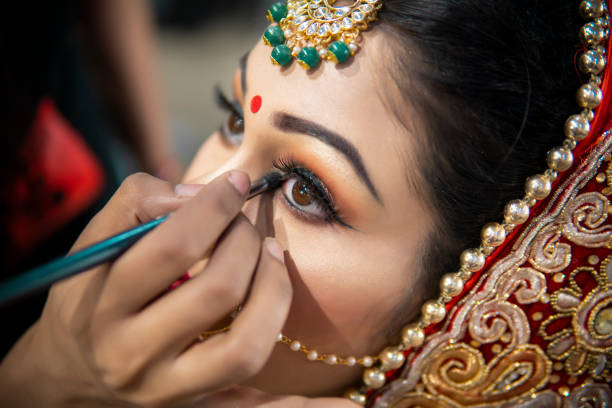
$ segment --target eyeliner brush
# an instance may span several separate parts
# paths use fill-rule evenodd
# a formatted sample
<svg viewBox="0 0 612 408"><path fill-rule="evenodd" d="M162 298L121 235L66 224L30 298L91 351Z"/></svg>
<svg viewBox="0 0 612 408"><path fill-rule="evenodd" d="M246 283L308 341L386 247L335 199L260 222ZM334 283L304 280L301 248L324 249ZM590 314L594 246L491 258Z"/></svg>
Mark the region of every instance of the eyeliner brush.
<svg viewBox="0 0 612 408"><path fill-rule="evenodd" d="M151 221L120 233L69 255L61 257L25 272L0 284L0 306L30 294L49 288L53 283L77 274L117 258L141 238L166 220L170 215L166 214ZM268 174L252 183L246 201L267 191L275 191L289 175L274 171Z"/></svg>

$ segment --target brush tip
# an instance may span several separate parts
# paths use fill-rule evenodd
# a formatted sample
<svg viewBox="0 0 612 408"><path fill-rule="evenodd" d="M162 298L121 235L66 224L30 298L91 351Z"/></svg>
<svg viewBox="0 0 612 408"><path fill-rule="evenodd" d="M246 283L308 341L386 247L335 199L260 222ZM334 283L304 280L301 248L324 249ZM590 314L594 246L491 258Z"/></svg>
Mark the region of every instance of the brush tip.
<svg viewBox="0 0 612 408"><path fill-rule="evenodd" d="M265 176L265 180L268 186L268 190L274 190L278 188L283 181L287 179L288 175L278 172L274 172L270 173Z"/></svg>

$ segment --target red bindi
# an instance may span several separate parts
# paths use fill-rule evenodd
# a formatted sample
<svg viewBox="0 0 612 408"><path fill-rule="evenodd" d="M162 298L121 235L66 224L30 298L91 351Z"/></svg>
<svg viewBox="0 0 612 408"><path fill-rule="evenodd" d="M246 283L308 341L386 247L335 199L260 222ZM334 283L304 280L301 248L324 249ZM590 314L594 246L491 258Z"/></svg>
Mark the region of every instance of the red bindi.
<svg viewBox="0 0 612 408"><path fill-rule="evenodd" d="M262 100L261 96L257 95L252 98L250 108L251 106L251 112L255 114L256 113L259 111L262 105Z"/></svg>

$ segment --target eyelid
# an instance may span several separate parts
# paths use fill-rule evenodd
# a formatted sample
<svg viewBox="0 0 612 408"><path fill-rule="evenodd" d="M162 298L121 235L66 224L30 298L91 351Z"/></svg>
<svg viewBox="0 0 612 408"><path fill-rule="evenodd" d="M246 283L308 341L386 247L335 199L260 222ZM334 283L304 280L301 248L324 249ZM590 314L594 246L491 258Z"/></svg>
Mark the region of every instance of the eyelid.
<svg viewBox="0 0 612 408"><path fill-rule="evenodd" d="M216 85L214 91L217 104L222 108L231 112L240 118L244 120L244 113L242 108L240 104L236 101L230 101L228 97L224 94L219 85Z"/></svg>

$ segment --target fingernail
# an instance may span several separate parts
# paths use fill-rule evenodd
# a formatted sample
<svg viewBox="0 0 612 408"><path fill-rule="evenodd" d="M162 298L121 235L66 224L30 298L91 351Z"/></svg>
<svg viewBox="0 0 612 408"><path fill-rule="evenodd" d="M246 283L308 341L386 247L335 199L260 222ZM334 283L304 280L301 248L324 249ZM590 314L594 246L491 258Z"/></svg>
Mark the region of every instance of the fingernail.
<svg viewBox="0 0 612 408"><path fill-rule="evenodd" d="M250 183L248 177L245 173L235 171L230 173L227 179L236 189L242 196L246 195L250 188Z"/></svg>
<svg viewBox="0 0 612 408"><path fill-rule="evenodd" d="M272 239L268 239L266 244L268 252L282 263L284 263L284 259L283 250L276 240Z"/></svg>
<svg viewBox="0 0 612 408"><path fill-rule="evenodd" d="M191 197L196 195L204 186L203 184L179 184L175 186L175 194L179 196Z"/></svg>

